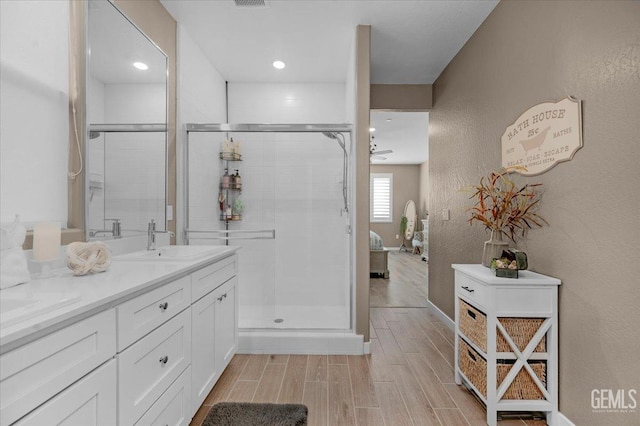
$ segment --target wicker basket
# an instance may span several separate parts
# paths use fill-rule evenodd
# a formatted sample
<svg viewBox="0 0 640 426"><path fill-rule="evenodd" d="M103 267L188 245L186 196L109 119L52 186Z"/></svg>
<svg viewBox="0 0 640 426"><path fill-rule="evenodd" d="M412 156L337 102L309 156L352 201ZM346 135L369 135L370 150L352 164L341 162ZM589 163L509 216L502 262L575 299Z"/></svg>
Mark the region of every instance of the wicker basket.
<svg viewBox="0 0 640 426"><path fill-rule="evenodd" d="M544 396L524 366L518 373L513 381L506 391L502 398L506 400L545 400ZM528 363L536 375L546 387L546 361L529 361ZM497 364L497 384L500 385L506 377L511 369L515 361L508 362L502 361Z"/></svg>
<svg viewBox="0 0 640 426"><path fill-rule="evenodd" d="M487 391L487 364L486 360L461 338L458 338L459 346L458 358L460 370L482 395L486 399ZM513 381L503 396L502 400L545 400L544 396L531 377L526 369L522 368L518 373ZM513 361L500 361L497 365L497 369L496 386L498 387L507 376L513 365ZM546 386L546 361L541 361L531 362L530 360L529 364L542 383Z"/></svg>
<svg viewBox="0 0 640 426"><path fill-rule="evenodd" d="M458 358L460 370L482 395L482 396L486 398L487 392L487 364L485 359L481 356L469 345L460 337L458 339L459 344L458 347Z"/></svg>
<svg viewBox="0 0 640 426"><path fill-rule="evenodd" d="M542 324L545 319L533 318L514 318L506 317L497 319L503 326L520 351L524 351L525 347L531 340ZM497 331L497 352L512 352L511 348L503 336L501 332ZM546 336L543 337L533 352L546 352Z"/></svg>
<svg viewBox="0 0 640 426"><path fill-rule="evenodd" d="M459 328L464 335L486 353L487 351L487 324L486 315L481 311L461 299L459 301ZM518 318L504 317L498 319L521 352L522 352L543 323L544 319L536 318ZM499 330L496 330L497 347L496 352L513 352L511 348ZM546 336L544 336L533 352L546 352Z"/></svg>
<svg viewBox="0 0 640 426"><path fill-rule="evenodd" d="M460 299L459 302L459 327L461 331L465 336L486 353L487 351L487 322L486 315L471 305Z"/></svg>

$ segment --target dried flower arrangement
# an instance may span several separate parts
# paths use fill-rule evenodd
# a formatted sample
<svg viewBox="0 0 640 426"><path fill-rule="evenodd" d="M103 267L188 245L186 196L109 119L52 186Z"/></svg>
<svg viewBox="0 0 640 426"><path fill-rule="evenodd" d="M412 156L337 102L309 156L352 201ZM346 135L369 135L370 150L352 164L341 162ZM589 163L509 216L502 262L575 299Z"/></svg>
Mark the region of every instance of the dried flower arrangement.
<svg viewBox="0 0 640 426"><path fill-rule="evenodd" d="M475 199L475 205L466 209L472 214L468 221L471 225L476 221L482 223L486 228L504 235L515 242L517 237L524 237L529 229L549 225L547 221L537 213L541 194L537 190L542 184L538 183L519 185L510 178L509 174L514 171L526 169L522 166L518 166L491 172L488 176L481 177L478 185L473 185L463 190L471 193L470 199Z"/></svg>

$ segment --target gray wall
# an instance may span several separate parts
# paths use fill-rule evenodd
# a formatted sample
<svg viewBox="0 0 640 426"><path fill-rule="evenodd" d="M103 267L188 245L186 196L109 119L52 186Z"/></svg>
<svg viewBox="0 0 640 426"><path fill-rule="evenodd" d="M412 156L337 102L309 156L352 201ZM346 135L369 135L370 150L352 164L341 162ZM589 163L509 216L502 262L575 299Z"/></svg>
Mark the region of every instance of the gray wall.
<svg viewBox="0 0 640 426"><path fill-rule="evenodd" d="M371 165L371 173L393 173L393 223L388 223L370 222L371 230L379 234L382 238L386 247L399 247L402 243L402 235L399 239L395 239L395 235L400 234L400 226L401 218L404 212L404 208L408 200L413 200L418 210L418 221L421 213L419 206L420 165ZM411 241L404 243L411 247ZM416 225L421 226L419 220Z"/></svg>
<svg viewBox="0 0 640 426"><path fill-rule="evenodd" d="M502 1L434 83L434 107L430 115L430 243L429 294L432 301L451 318L454 310L452 263L479 263L487 233L480 227L466 224L468 199L457 191L460 187L477 182L481 175L501 165L500 137L508 125L534 104L571 95L583 101L583 148L570 160L539 176L521 179L545 184L541 212L551 226L534 230L520 247L529 254L531 269L561 279L560 298L560 411L578 425L640 425L639 409L634 413L592 413L591 404L592 389L640 389L640 331L640 281L634 268L640 251L640 140L640 2L622 1ZM451 221L443 221L440 210L451 208Z"/></svg>

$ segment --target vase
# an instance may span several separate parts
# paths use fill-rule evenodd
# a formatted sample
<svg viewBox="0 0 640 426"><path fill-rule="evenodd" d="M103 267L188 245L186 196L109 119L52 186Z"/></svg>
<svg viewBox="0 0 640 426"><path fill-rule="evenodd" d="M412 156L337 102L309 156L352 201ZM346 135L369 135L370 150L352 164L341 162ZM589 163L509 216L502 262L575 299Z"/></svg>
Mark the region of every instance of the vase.
<svg viewBox="0 0 640 426"><path fill-rule="evenodd" d="M484 243L484 247L482 260L482 264L487 267L491 267L491 263L494 258L500 258L502 254L502 251L508 249L509 243L502 240L502 232L499 230L492 230L490 239Z"/></svg>

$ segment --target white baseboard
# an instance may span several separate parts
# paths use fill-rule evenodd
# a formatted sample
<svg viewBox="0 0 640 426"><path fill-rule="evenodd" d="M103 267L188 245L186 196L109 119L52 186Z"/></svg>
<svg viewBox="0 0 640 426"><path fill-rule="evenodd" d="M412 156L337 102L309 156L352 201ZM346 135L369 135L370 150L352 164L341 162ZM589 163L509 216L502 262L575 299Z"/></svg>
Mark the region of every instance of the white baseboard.
<svg viewBox="0 0 640 426"><path fill-rule="evenodd" d="M565 416L561 413L558 413L558 425L556 426L577 426L572 422Z"/></svg>
<svg viewBox="0 0 640 426"><path fill-rule="evenodd" d="M239 338L238 353L249 354L321 354L362 355L365 350L364 336L351 333L329 332L282 332L260 331L239 331Z"/></svg>
<svg viewBox="0 0 640 426"><path fill-rule="evenodd" d="M365 355L371 353L370 346L370 342L364 342L363 345L363 351Z"/></svg>
<svg viewBox="0 0 640 426"><path fill-rule="evenodd" d="M455 332L455 322L451 319L434 304L429 300L427 300L428 307L434 310L434 312L439 319L452 331Z"/></svg>

